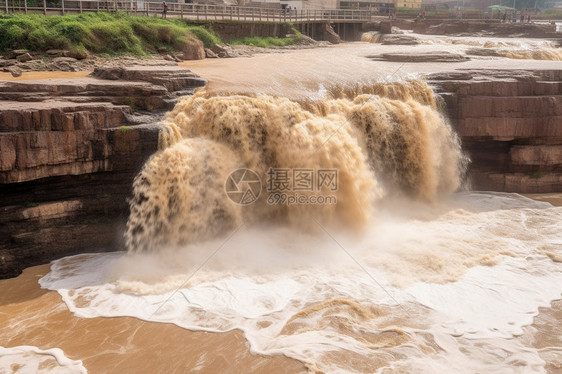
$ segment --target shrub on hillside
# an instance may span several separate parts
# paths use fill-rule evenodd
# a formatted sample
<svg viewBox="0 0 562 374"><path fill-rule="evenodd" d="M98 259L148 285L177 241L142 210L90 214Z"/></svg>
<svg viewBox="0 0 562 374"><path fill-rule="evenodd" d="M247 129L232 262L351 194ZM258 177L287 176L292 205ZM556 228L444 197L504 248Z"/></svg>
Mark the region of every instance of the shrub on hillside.
<svg viewBox="0 0 562 374"><path fill-rule="evenodd" d="M173 50L183 50L189 35L193 35L202 41L207 48L221 42L213 33L200 26L189 26L185 21L174 19L166 20L154 17L133 17L121 12L113 13L100 12L61 16L27 15L20 14L8 16L0 16L0 35L4 35L0 40L0 53L13 49L24 48L35 51L44 51L50 49L58 49L87 50L95 53L143 55L154 52L159 48L163 47Z"/></svg>

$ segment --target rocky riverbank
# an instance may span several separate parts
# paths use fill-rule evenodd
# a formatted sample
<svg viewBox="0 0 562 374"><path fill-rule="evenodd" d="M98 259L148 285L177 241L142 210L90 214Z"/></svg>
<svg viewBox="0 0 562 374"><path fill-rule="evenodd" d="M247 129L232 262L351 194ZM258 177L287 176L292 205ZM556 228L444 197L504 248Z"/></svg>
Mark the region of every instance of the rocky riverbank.
<svg viewBox="0 0 562 374"><path fill-rule="evenodd" d="M89 77L76 79L55 79L32 81L0 82L0 278L16 276L25 267L77 252L119 249L123 224L128 214L127 200L134 177L147 158L158 150L159 142L166 141L167 134L156 124L166 111L172 108L179 96L191 94L206 81L187 70L174 66L140 66L118 67L97 68Z"/></svg>
<svg viewBox="0 0 562 374"><path fill-rule="evenodd" d="M381 30L387 22L394 26L420 34L435 35L460 36L473 36L480 37L484 36L505 37L532 38L550 38L559 39L561 35L556 33L556 27L555 23L502 23L498 20L434 20L430 19L424 20L420 20L396 19L391 22L387 21L382 21L374 22L365 26L365 30Z"/></svg>
<svg viewBox="0 0 562 374"><path fill-rule="evenodd" d="M133 65L138 66L177 66L178 62L189 60L198 60L208 58L224 58L251 57L257 54L268 53L281 53L288 50L314 48L324 46L330 43L316 41L306 36L302 36L295 44L282 47L263 48L245 45L216 45L211 48L204 48L203 44L192 45L183 51L177 52L170 52L163 48L158 55L154 55L144 58L125 56L108 58L88 53L84 51L80 52L65 50L49 50L45 52L34 52L23 49L10 51L7 55L0 56L0 71L9 73L14 77L20 77L24 72L47 71L76 72L81 71L92 71L98 66L104 66L125 67Z"/></svg>
<svg viewBox="0 0 562 374"><path fill-rule="evenodd" d="M473 189L525 193L549 193L562 191L562 70L514 70L506 71L484 70L472 70L460 72L431 74L428 78L437 91L444 99L449 117L462 141L463 148L471 157L469 174Z"/></svg>

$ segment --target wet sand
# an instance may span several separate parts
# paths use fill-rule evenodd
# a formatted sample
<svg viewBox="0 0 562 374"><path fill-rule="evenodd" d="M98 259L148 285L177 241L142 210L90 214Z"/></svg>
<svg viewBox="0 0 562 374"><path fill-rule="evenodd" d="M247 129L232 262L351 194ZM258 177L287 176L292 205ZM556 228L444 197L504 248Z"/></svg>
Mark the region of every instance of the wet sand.
<svg viewBox="0 0 562 374"><path fill-rule="evenodd" d="M32 345L44 349L61 348L69 359L81 360L89 373L183 373L195 371L202 373L301 373L306 372L304 365L297 361L282 356L268 357L250 354L247 342L240 331L236 330L225 333L211 333L185 330L172 324L152 323L129 317L87 319L75 317L68 309L57 292L41 289L37 281L50 270L49 264L26 269L22 275L16 278L0 281L0 341L4 347L14 347L22 345Z"/></svg>

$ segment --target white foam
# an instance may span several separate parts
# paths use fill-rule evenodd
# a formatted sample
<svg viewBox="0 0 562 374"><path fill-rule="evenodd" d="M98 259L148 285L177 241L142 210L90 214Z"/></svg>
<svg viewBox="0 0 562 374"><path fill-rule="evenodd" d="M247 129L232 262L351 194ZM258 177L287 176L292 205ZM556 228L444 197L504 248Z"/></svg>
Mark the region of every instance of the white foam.
<svg viewBox="0 0 562 374"><path fill-rule="evenodd" d="M432 205L390 203L380 209L378 221L359 239L328 229L337 242L322 233L312 237L282 228L261 228L235 234L214 256L210 256L223 242L218 240L151 255L129 255L118 253L74 256L54 262L50 273L40 280L42 286L59 292L72 312L81 317L130 316L156 322L170 322L187 329L213 331L243 330L254 352L264 354L283 354L303 361L311 368L331 372L365 371L358 366L361 359L341 360L334 352L352 354L373 362L371 371L384 367L411 372L515 372L523 364L526 372L544 372L544 363L535 350L512 338L520 334L522 326L531 323L540 306L547 306L562 293L562 264L553 261L543 254L543 250L560 251L562 240L558 227L562 217L562 209L511 194L464 193L455 195L450 201Z"/></svg>
<svg viewBox="0 0 562 374"><path fill-rule="evenodd" d="M6 348L0 346L0 373L37 374L86 374L87 371L80 360L72 360L66 357L61 349L55 348L43 350L33 346L21 346Z"/></svg>

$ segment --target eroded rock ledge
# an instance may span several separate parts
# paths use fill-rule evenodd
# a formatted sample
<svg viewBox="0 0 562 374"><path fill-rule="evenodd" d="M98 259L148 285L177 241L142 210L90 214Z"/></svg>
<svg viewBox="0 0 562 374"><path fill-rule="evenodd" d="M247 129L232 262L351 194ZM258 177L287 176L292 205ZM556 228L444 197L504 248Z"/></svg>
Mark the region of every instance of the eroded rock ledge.
<svg viewBox="0 0 562 374"><path fill-rule="evenodd" d="M562 192L562 70L542 70L538 71L520 70L473 70L451 73L434 74L428 77L430 81L445 100L447 111L462 141L463 148L468 152L472 160L469 172L473 189L527 193L539 193Z"/></svg>
<svg viewBox="0 0 562 374"><path fill-rule="evenodd" d="M150 155L157 151L161 127L156 124L166 111L173 107L179 96L192 94L195 88L203 86L206 82L188 70L173 66L134 66L126 68L116 67L98 68L90 77L77 79L54 79L35 81L0 82L0 278L16 276L24 268L77 252L119 249L123 224L128 214L127 200L134 177Z"/></svg>

